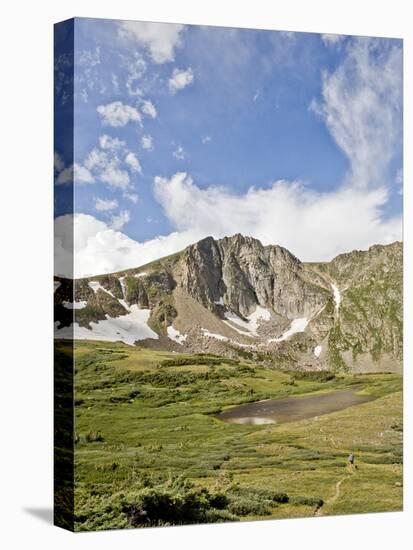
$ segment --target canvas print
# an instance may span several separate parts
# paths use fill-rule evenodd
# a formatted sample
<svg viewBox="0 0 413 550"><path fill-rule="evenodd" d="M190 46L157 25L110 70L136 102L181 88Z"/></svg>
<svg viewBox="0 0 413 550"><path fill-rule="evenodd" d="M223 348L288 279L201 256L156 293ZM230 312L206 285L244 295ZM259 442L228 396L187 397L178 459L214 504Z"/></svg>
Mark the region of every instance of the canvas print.
<svg viewBox="0 0 413 550"><path fill-rule="evenodd" d="M55 24L54 175L55 203L55 524L76 531L121 529L394 511L402 510L402 353L403 349L402 166L402 43L401 39L79 18Z"/></svg>

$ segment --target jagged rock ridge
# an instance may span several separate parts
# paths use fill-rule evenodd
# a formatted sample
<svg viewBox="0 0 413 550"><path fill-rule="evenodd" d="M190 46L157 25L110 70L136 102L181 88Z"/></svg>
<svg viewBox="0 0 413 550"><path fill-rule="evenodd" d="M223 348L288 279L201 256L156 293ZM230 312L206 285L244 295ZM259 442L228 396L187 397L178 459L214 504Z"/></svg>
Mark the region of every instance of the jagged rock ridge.
<svg viewBox="0 0 413 550"><path fill-rule="evenodd" d="M341 255L328 263L303 263L286 249L276 245L264 246L256 239L238 234L218 240L208 237L188 247L181 252L139 268L117 273L72 281L60 278L55 279L56 337L71 337L75 327L75 337L116 340L190 352L212 352L227 355L241 355L283 366L302 368L330 368L348 370L401 370L402 356L402 243L372 246L368 251L356 251Z"/></svg>

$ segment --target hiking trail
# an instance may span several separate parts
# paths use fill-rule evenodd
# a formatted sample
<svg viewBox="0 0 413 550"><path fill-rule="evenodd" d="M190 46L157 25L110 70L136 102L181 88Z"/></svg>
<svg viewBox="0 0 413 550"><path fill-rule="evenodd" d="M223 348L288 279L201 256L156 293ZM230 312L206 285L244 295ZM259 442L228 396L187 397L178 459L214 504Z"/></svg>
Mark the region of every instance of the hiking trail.
<svg viewBox="0 0 413 550"><path fill-rule="evenodd" d="M329 505L333 503L339 498L340 494L341 486L344 481L350 477L350 476L347 475L342 478L338 481L337 482L336 481L334 494L328 499L320 506L317 506L314 513L315 516L319 516L323 515L322 512L323 508L327 505Z"/></svg>

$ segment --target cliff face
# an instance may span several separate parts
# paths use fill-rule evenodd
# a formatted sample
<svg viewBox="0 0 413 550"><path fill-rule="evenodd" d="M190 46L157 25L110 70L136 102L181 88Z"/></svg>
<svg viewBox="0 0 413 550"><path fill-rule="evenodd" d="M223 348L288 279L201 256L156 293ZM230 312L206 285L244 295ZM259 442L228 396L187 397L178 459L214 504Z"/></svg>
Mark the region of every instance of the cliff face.
<svg viewBox="0 0 413 550"><path fill-rule="evenodd" d="M75 337L116 340L192 352L212 352L227 355L242 355L296 368L329 368L347 370L400 370L402 355L402 243L385 246L377 245L364 252L356 251L338 256L330 263L304 264L286 249L275 245L263 246L259 240L238 235L217 240L209 237L188 247L180 253L134 270L73 281L57 278L55 296L57 337L71 337L70 326L75 329Z"/></svg>
<svg viewBox="0 0 413 550"><path fill-rule="evenodd" d="M299 314L308 313L322 303L322 289L313 287L305 277L305 272L300 261L286 250L277 246L264 246L255 238L236 236L216 241L209 237L187 248L182 255L174 269L174 274L179 284L191 296L211 311L217 311L217 305L225 305L239 315L247 317L259 306L271 308L275 313L291 319Z"/></svg>
<svg viewBox="0 0 413 550"><path fill-rule="evenodd" d="M319 309L325 301L326 295L325 283L318 277L304 268L302 263L287 250L278 246L264 246L256 239L236 235L218 241L208 238L187 248L181 258L179 267L175 272L181 285L190 295L209 309L216 310L216 303L222 303L236 313L245 317L253 313L257 306L271 309L274 313L291 320L300 316L309 316Z"/></svg>

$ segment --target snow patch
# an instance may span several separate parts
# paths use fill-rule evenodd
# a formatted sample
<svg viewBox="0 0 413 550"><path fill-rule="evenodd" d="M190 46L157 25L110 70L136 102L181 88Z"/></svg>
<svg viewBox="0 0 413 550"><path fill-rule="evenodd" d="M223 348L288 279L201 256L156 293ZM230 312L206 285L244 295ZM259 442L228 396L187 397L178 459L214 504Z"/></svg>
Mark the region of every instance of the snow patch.
<svg viewBox="0 0 413 550"><path fill-rule="evenodd" d="M183 345L183 344L187 338L188 334L182 334L176 329L172 326L168 326L167 329L167 333L169 338L174 341L181 345Z"/></svg>
<svg viewBox="0 0 413 550"><path fill-rule="evenodd" d="M297 333L304 332L309 322L308 318L304 317L305 318L300 318L294 319L291 323L290 327L287 331L283 333L281 337L269 339L268 342L280 342L288 339L292 336Z"/></svg>
<svg viewBox="0 0 413 550"><path fill-rule="evenodd" d="M322 346L321 345L317 345L314 349L313 351L315 356L318 357L320 356L322 350Z"/></svg>
<svg viewBox="0 0 413 550"><path fill-rule="evenodd" d="M131 309L128 304L127 304L125 299L126 297L126 291L125 276L123 276L118 279L121 286L123 297L123 299L119 299L119 302L127 311L131 311Z"/></svg>
<svg viewBox="0 0 413 550"><path fill-rule="evenodd" d="M221 341L229 341L229 338L219 334L213 333L207 330L202 328L201 330L204 335Z"/></svg>
<svg viewBox="0 0 413 550"><path fill-rule="evenodd" d="M126 291L125 276L122 277L118 277L120 278L118 279L121 286L122 291L124 299L126 296Z"/></svg>
<svg viewBox="0 0 413 550"><path fill-rule="evenodd" d="M223 322L233 330L240 334L244 336L251 337L255 336L249 332L243 331L237 328L232 324L228 321L223 320ZM237 319L241 322L243 322L242 319L238 318ZM235 320L231 319L232 323L235 323Z"/></svg>
<svg viewBox="0 0 413 550"><path fill-rule="evenodd" d="M241 348L256 348L256 346L255 345L245 344L238 342L235 341L229 338L219 334L213 333L207 330L202 328L201 330L204 335L221 341L229 342L232 344Z"/></svg>
<svg viewBox="0 0 413 550"><path fill-rule="evenodd" d="M338 312L340 305L341 299L341 295L339 290L337 286L333 283L331 283L331 286L333 290L335 303L335 307L337 312Z"/></svg>
<svg viewBox="0 0 413 550"><path fill-rule="evenodd" d="M222 295L219 300L214 302L215 304L224 306L224 303Z"/></svg>
<svg viewBox="0 0 413 550"><path fill-rule="evenodd" d="M134 275L135 278L139 278L143 277L147 275L147 272L142 272Z"/></svg>
<svg viewBox="0 0 413 550"><path fill-rule="evenodd" d="M78 309L82 309L86 307L87 306L87 302L85 301L79 301L71 302L65 301L64 300L63 305L66 309L72 309L70 310Z"/></svg>
<svg viewBox="0 0 413 550"><path fill-rule="evenodd" d="M61 286L61 282L58 281L54 281L54 291L55 293L57 289Z"/></svg>
<svg viewBox="0 0 413 550"><path fill-rule="evenodd" d="M149 339L159 339L158 334L153 331L147 324L151 313L150 309L139 309L137 305L132 305L129 310L128 314L120 317L112 318L107 315L105 320L101 320L97 322L90 322L91 329L80 327L78 323L75 323L71 326L60 329L55 325L56 330L55 335L56 338L86 340L96 340L114 342L121 341L129 345L134 345L135 341Z"/></svg>
<svg viewBox="0 0 413 550"><path fill-rule="evenodd" d="M101 290L105 292L111 296L116 299L112 292L106 289L97 281L91 281L88 283L90 288L91 288L96 294L98 290Z"/></svg>
<svg viewBox="0 0 413 550"><path fill-rule="evenodd" d="M224 321L223 322L241 334L251 337L254 336L258 336L257 331L261 320L268 321L271 317L270 311L260 306L257 306L254 312L247 317L247 321L245 321L233 312L231 311L226 311L224 315L228 321ZM229 321L237 325L246 330L241 331L230 324Z"/></svg>
<svg viewBox="0 0 413 550"><path fill-rule="evenodd" d="M255 311L247 317L248 320L252 331L256 333L259 325L259 321L263 320L265 321L269 321L271 317L271 315L270 311L260 306L257 306Z"/></svg>

